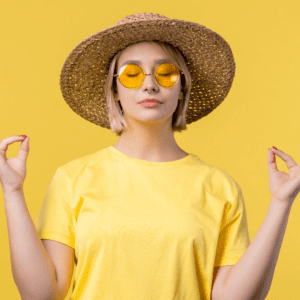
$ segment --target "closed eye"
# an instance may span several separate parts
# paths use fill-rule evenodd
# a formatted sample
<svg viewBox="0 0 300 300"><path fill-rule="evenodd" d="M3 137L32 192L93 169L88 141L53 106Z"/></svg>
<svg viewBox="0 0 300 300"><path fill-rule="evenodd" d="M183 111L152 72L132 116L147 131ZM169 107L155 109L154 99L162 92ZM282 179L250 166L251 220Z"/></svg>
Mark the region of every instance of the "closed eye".
<svg viewBox="0 0 300 300"><path fill-rule="evenodd" d="M125 74L129 77L134 77L140 74L138 73L136 74Z"/></svg>

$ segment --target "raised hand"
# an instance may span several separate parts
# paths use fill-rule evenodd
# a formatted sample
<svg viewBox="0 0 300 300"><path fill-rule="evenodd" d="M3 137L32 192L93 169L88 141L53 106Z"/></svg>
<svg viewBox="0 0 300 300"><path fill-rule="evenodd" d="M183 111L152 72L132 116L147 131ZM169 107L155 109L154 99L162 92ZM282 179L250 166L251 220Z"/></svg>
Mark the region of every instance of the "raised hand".
<svg viewBox="0 0 300 300"><path fill-rule="evenodd" d="M291 156L287 154L280 150L276 150L272 148L273 149L268 149L268 157L267 162L269 174L269 187L272 197L288 205L292 205L296 197L300 191L300 164L298 165ZM276 156L274 155L278 155L281 159L285 161L289 172L288 174L282 171L278 170L276 162Z"/></svg>
<svg viewBox="0 0 300 300"><path fill-rule="evenodd" d="M24 136L15 135L4 139L0 142L0 180L2 187L4 193L9 192L13 192L22 189L26 174L26 162L29 151L29 138L24 139ZM15 142L20 142L18 141L22 141L19 152L17 157L13 158L6 158L6 152L9 145Z"/></svg>

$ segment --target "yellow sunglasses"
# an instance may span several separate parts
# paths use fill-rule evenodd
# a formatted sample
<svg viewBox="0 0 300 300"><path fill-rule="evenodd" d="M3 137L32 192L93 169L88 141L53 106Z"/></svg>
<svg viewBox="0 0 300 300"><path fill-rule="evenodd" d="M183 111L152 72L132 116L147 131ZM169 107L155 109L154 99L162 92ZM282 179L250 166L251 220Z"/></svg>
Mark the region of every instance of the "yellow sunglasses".
<svg viewBox="0 0 300 300"><path fill-rule="evenodd" d="M114 77L118 77L121 84L125 87L131 89L136 89L140 87L143 83L146 76L152 74L145 74L144 70L138 65L133 63L129 63L131 64L127 64L121 68L119 74L114 75ZM183 72L178 70L178 68L171 63L162 63L156 67L155 72L155 76L156 80L160 85L164 87L169 88L173 87L177 82L181 74L185 74Z"/></svg>

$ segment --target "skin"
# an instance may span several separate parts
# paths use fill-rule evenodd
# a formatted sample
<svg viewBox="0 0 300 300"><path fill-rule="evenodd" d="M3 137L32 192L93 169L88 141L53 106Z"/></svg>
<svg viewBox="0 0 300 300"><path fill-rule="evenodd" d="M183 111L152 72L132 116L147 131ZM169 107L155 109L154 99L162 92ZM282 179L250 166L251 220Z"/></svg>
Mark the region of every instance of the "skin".
<svg viewBox="0 0 300 300"><path fill-rule="evenodd" d="M113 147L125 154L131 157L154 162L164 162L177 160L187 156L189 154L181 149L176 142L174 136L172 129L172 116L176 109L178 104L179 98L184 99L180 78L172 88L165 88L161 86L156 82L154 74L155 68L158 64L154 61L158 59L169 58L167 54L157 45L153 46L146 42L142 42L130 46L124 49L117 63L117 68L118 72L123 63L128 60L138 60L142 62L139 64L147 74L153 73L151 76L146 76L142 85L137 89L132 90L125 87L117 80L117 100L121 102L122 107L125 120L128 124L128 128L125 127L117 143ZM164 103L158 105L154 108L146 108L137 103L146 98L155 98Z"/></svg>

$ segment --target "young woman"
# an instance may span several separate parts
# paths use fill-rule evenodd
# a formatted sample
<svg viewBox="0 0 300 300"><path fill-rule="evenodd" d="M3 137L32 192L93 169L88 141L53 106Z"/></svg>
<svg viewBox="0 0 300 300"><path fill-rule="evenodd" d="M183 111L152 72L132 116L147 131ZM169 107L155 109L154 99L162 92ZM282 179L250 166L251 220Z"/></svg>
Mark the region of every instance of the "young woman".
<svg viewBox="0 0 300 300"><path fill-rule="evenodd" d="M17 135L1 140L0 177L4 192L14 278L23 299L64 299L69 289L75 263L76 269L71 299L163 299L254 299L264 299L269 290L282 240L290 208L300 189L299 168L291 157L281 151L269 150L268 164L272 199L269 214L259 233L250 245L245 205L241 189L234 179L224 171L201 160L194 154L185 152L175 142L174 131L187 130L186 125L208 114L222 102L228 93L234 76L235 65L229 45L217 34L199 24L169 18L156 14L137 14L126 17L115 25L88 38L78 45L67 58L61 73L61 87L64 98L73 110L85 119L114 132L120 137L116 144L90 155L76 159L58 168L50 184L40 211L33 225L23 197L23 184L25 177L25 164L29 149L28 138L23 140L18 158L6 159L4 154L8 144L22 140ZM277 170L274 152L286 161L291 173L286 174Z"/></svg>

